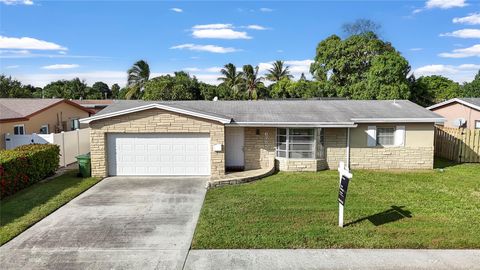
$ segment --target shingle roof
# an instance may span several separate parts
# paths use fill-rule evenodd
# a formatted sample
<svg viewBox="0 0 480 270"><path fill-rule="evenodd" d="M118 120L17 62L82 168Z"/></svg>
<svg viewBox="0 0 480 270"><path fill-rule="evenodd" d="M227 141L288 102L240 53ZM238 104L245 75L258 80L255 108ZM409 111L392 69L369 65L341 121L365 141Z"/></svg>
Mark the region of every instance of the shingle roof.
<svg viewBox="0 0 480 270"><path fill-rule="evenodd" d="M432 110L456 102L477 110L480 110L480 98L453 98L437 104L431 106L426 109Z"/></svg>
<svg viewBox="0 0 480 270"><path fill-rule="evenodd" d="M426 122L438 122L442 117L416 104L406 100L282 100L238 101L156 101L118 100L97 114L93 118L98 118L110 116L125 110L130 110L134 108L151 104L158 104L203 114L230 119L237 123L341 123L364 122L368 119L391 119L405 122L410 119L414 122L422 119Z"/></svg>
<svg viewBox="0 0 480 270"><path fill-rule="evenodd" d="M68 103L90 112L89 110L85 109L79 105L73 103L63 99L43 99L21 98L0 98L0 121L5 120L23 118L27 118L31 115L56 104L64 101Z"/></svg>

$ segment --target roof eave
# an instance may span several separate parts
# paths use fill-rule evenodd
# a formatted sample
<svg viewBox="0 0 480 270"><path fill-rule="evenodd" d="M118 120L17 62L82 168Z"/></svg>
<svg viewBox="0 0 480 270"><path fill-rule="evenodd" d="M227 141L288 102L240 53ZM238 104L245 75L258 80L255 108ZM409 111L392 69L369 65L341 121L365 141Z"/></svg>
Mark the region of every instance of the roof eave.
<svg viewBox="0 0 480 270"><path fill-rule="evenodd" d="M434 123L445 122L445 118L352 118L351 120L356 123Z"/></svg>
<svg viewBox="0 0 480 270"><path fill-rule="evenodd" d="M227 126L250 127L317 127L342 128L351 127L353 128L358 126L352 122L233 122L225 125Z"/></svg>
<svg viewBox="0 0 480 270"><path fill-rule="evenodd" d="M454 99L447 100L437 104L435 104L426 108L426 109L430 110L434 109L450 104L454 102L457 102L468 107L470 107L480 111L480 106L478 106L474 104L468 102L458 98L452 98Z"/></svg>
<svg viewBox="0 0 480 270"><path fill-rule="evenodd" d="M154 104L149 104L142 106L104 114L100 115L96 115L86 118L80 119L80 123L89 123L93 121L119 116L127 114L146 110L151 109L160 109L164 110L178 113L188 115L219 122L223 124L231 123L231 119L223 118L206 114L168 106L162 104L152 103Z"/></svg>

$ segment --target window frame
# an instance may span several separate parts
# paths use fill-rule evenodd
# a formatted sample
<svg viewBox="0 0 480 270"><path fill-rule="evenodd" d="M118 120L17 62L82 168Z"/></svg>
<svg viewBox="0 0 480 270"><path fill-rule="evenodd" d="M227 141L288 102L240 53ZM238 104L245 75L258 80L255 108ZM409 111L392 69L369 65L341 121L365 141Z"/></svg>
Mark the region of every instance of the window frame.
<svg viewBox="0 0 480 270"><path fill-rule="evenodd" d="M396 127L394 126L377 126L376 129L376 146L379 147L394 147L395 145L395 139ZM380 141L380 134L379 130L383 130L381 129L392 129L393 131L391 135L392 143L390 144L381 144ZM383 136L381 137L385 137L387 136Z"/></svg>
<svg viewBox="0 0 480 270"><path fill-rule="evenodd" d="M480 120L475 120L475 124L474 129L480 129Z"/></svg>
<svg viewBox="0 0 480 270"><path fill-rule="evenodd" d="M283 128L276 128L276 139L275 156L276 158L293 159L311 160L316 159L317 153L317 128ZM310 135L300 135L296 134L296 135L291 134L291 130L295 130L296 129L306 129L314 132ZM291 150L290 148L295 145L310 145L311 149L309 150ZM310 142L293 142L292 139L296 137L311 137L312 141ZM311 153L311 157L291 157L291 153ZM280 142L279 137L285 137L285 140L281 144L285 144L285 149L279 150ZM280 130L285 130L285 134L280 134ZM283 155L278 154L283 152Z"/></svg>
<svg viewBox="0 0 480 270"><path fill-rule="evenodd" d="M49 125L48 124L44 124L40 126L40 129L39 134L49 134ZM41 133L42 128L46 128L46 133Z"/></svg>
<svg viewBox="0 0 480 270"><path fill-rule="evenodd" d="M25 135L26 133L25 126L24 124L20 124L18 125L14 125L13 130L13 134L16 135ZM22 133L16 134L15 131L16 128L18 128L21 127L22 129Z"/></svg>
<svg viewBox="0 0 480 270"><path fill-rule="evenodd" d="M80 129L80 123L78 118L72 118L71 121L71 130L73 131L77 129ZM77 128L75 128L75 123L77 123Z"/></svg>

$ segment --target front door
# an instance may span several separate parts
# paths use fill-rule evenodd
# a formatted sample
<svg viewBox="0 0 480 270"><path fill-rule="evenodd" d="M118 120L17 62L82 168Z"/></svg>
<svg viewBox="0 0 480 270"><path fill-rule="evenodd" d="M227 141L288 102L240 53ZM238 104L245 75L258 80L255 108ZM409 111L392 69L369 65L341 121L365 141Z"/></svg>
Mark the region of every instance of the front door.
<svg viewBox="0 0 480 270"><path fill-rule="evenodd" d="M226 155L226 165L227 169L244 169L244 128L242 127L225 127L226 141L225 145Z"/></svg>

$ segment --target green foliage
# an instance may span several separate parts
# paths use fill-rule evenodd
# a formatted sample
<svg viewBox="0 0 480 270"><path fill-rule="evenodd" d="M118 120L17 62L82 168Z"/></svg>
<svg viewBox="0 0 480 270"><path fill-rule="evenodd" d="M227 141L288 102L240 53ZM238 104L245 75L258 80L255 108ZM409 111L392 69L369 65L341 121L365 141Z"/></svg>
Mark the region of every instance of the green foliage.
<svg viewBox="0 0 480 270"><path fill-rule="evenodd" d="M97 96L96 97L95 99L107 99L112 97L111 91L106 83L100 81L94 83L91 88L91 94L89 98L93 95Z"/></svg>
<svg viewBox="0 0 480 270"><path fill-rule="evenodd" d="M120 86L116 83L111 86L111 98L114 99L119 99Z"/></svg>
<svg viewBox="0 0 480 270"><path fill-rule="evenodd" d="M278 60L273 63L272 68L267 71L269 72L265 75L266 79L274 82L277 82L283 79L290 79L294 77L290 74L289 67L284 65L284 61L283 61Z"/></svg>
<svg viewBox="0 0 480 270"><path fill-rule="evenodd" d="M255 100L259 97L258 96L257 90L263 86L262 82L263 78L258 76L259 67L257 65L255 68L251 65L244 65L243 68L243 80L247 98L250 100L252 99Z"/></svg>
<svg viewBox="0 0 480 270"><path fill-rule="evenodd" d="M135 98L140 99L146 83L147 83L150 77L150 70L149 66L147 62L143 60L139 60L127 71L128 75L128 79L127 86L128 90L125 95L126 98L129 99Z"/></svg>
<svg viewBox="0 0 480 270"><path fill-rule="evenodd" d="M360 35L353 35L344 40L335 35L331 36L319 43L315 59L311 66L311 71L317 81L327 81L326 88L335 90L337 96L355 99L390 99L395 98L404 99L409 97L408 81L406 76L410 70L408 63L392 46L390 43L382 41L374 33L368 32Z"/></svg>
<svg viewBox="0 0 480 270"><path fill-rule="evenodd" d="M51 83L47 85L43 88L43 94L45 98L54 98L77 99L97 99L101 98L101 93L90 87L82 80L77 78L70 80L59 80Z"/></svg>
<svg viewBox="0 0 480 270"><path fill-rule="evenodd" d="M325 87L325 82L319 81L310 81L305 79L296 81L293 81L285 78L280 81L276 83L271 86L270 96L273 98L301 98L305 99L319 97L330 97L334 95L334 93L329 93Z"/></svg>
<svg viewBox="0 0 480 270"><path fill-rule="evenodd" d="M174 72L174 76L168 75L160 76L152 79L148 81L145 85L145 89L143 97L144 100L189 100L200 99L200 85L198 81L195 77L191 77L188 73L182 71L178 72Z"/></svg>
<svg viewBox="0 0 480 270"><path fill-rule="evenodd" d="M464 96L467 97L480 97L480 70L479 70L476 75L473 81L464 85Z"/></svg>
<svg viewBox="0 0 480 270"><path fill-rule="evenodd" d="M415 80L414 78L410 79L411 91L411 95L410 100L420 105L425 106L429 106L436 103L452 98L459 97L463 97L463 92L461 86L457 83L445 77L437 75L430 76L423 76Z"/></svg>
<svg viewBox="0 0 480 270"><path fill-rule="evenodd" d="M28 98L33 97L32 88L32 86L23 86L20 81L15 80L10 77L6 77L5 75L0 75L0 98ZM33 90L37 90L34 87Z"/></svg>
<svg viewBox="0 0 480 270"><path fill-rule="evenodd" d="M0 186L1 190L0 197L2 198L6 196L11 195L20 190L54 173L58 167L59 161L59 146L51 144L33 144L29 145L24 145L11 150L0 150Z"/></svg>

